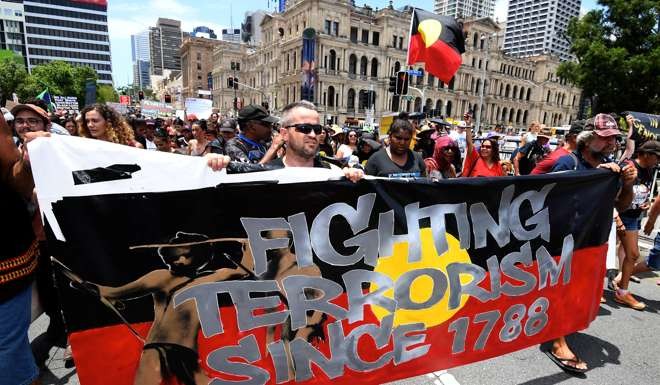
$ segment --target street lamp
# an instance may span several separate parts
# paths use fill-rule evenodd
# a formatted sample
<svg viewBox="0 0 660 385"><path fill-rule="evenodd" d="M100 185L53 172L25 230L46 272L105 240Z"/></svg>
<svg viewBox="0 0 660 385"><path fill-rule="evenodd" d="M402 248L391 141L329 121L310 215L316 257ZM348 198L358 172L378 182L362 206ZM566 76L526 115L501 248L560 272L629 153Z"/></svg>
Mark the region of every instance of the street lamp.
<svg viewBox="0 0 660 385"><path fill-rule="evenodd" d="M492 37L496 36L496 33L491 33L488 37L486 44L486 57L482 67L481 86L480 91L479 108L477 112L476 118L476 122L475 131L478 132L481 127L481 117L483 108L484 98L484 94L486 74L486 67L489 60L489 56L490 44ZM485 40L486 36L482 34L480 39L482 42Z"/></svg>

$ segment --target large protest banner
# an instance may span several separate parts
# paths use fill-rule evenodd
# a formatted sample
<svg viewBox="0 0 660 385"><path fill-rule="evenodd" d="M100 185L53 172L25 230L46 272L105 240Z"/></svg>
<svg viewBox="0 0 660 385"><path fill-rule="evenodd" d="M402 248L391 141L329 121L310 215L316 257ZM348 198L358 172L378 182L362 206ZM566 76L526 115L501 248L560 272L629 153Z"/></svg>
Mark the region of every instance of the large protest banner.
<svg viewBox="0 0 660 385"><path fill-rule="evenodd" d="M364 180L356 184L335 179L342 171L319 169L289 169L237 175L210 172L203 159L146 151L84 138L58 136L31 142L29 148L40 206L50 225L50 238L65 318L81 384L153 384L162 379L179 384L290 383L377 384L486 359L537 344L587 327L597 314L605 269L606 243L612 220L612 204L617 188L617 175L604 170L597 170L522 177L456 179L432 183L426 181Z"/></svg>

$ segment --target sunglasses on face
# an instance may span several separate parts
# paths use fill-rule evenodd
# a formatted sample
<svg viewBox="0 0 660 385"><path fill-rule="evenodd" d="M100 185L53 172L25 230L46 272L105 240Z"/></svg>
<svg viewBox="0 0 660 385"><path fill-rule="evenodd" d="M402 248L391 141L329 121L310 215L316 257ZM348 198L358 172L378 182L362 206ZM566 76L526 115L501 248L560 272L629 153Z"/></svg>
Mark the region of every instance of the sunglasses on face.
<svg viewBox="0 0 660 385"><path fill-rule="evenodd" d="M484 149L490 149L493 147L490 145L481 145L481 148Z"/></svg>
<svg viewBox="0 0 660 385"><path fill-rule="evenodd" d="M286 127L288 128L293 127L298 132L304 134L308 134L312 132L313 130L316 135L318 135L322 133L323 127L319 124L315 124L299 123L301 124L296 124L288 126Z"/></svg>

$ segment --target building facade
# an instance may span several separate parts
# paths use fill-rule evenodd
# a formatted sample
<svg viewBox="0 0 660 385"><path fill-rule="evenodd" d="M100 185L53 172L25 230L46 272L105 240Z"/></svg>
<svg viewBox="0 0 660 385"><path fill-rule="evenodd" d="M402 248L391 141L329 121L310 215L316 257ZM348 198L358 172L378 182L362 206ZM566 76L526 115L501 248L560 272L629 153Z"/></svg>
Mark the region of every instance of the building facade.
<svg viewBox="0 0 660 385"><path fill-rule="evenodd" d="M213 62L213 54L214 48L220 44L220 40L211 39L200 37L186 37L183 42L180 50L181 60L182 90L182 96L184 99L189 97L200 98L209 98L211 94L211 90L212 86L209 80L212 76Z"/></svg>
<svg viewBox="0 0 660 385"><path fill-rule="evenodd" d="M581 0L550 0L544 1L510 0L508 5L506 33L504 43L504 51L511 56L523 57L547 54L559 57L562 60L573 60L573 56L569 53L570 42L565 35L570 19L574 17L578 17L581 5Z"/></svg>
<svg viewBox="0 0 660 385"><path fill-rule="evenodd" d="M260 44L262 40L261 29L260 25L266 15L266 12L259 10L260 11L248 12L245 15L244 21L241 25L241 41L250 45L256 45Z"/></svg>
<svg viewBox="0 0 660 385"><path fill-rule="evenodd" d="M166 74L165 70L172 71L181 71L181 65L180 48L182 40L181 22L177 20L163 18L159 18L155 27L150 27L150 43L151 65L151 71L152 75L163 76Z"/></svg>
<svg viewBox="0 0 660 385"><path fill-rule="evenodd" d="M237 43L241 41L241 29L230 28L228 29L222 29L221 36L223 41L226 41L233 42Z"/></svg>
<svg viewBox="0 0 660 385"><path fill-rule="evenodd" d="M24 58L27 69L27 52L25 32L25 26L24 9L22 1L0 1L0 49L12 51Z"/></svg>
<svg viewBox="0 0 660 385"><path fill-rule="evenodd" d="M301 99L303 72L301 56L304 29L315 29L315 88L313 102L317 104L325 122L339 123L365 121L372 106L375 117L400 111L425 111L430 114L460 119L467 110L481 111L480 120L486 126L501 124L521 127L537 120L549 125L567 124L576 118L581 90L556 77L559 59L548 55L524 59L511 57L498 49L504 36L501 28L490 18L467 20L465 24L468 34L463 64L452 81L446 84L427 73L420 77L411 77L411 89L406 97L396 97L388 92L389 80L397 71L409 69L406 62L411 9L396 10L390 7L376 11L370 8L353 6L351 1L301 0L288 2L286 13L266 16L261 24L263 40L261 45L251 49L245 45L223 46L216 48L213 73L214 105L224 112L232 112L234 95L245 104L267 102L275 112L288 103ZM227 79L236 75L246 86L235 90L227 88ZM240 63L240 71L230 69L232 63ZM424 65L415 65L414 69L424 69Z"/></svg>
<svg viewBox="0 0 660 385"><path fill-rule="evenodd" d="M23 0L27 46L27 55L28 69L31 70L34 66L56 60L62 60L77 66L88 66L95 69L99 78L99 83L112 84L112 70L107 18L107 1L99 0Z"/></svg>
<svg viewBox="0 0 660 385"><path fill-rule="evenodd" d="M195 37L201 37L209 39L217 39L217 36L213 29L210 28L205 26L199 26L194 28L190 35L190 36Z"/></svg>
<svg viewBox="0 0 660 385"><path fill-rule="evenodd" d="M133 63L133 84L141 89L151 88L150 74L151 66L150 62L151 58L150 49L149 31L145 31L131 36L132 61Z"/></svg>
<svg viewBox="0 0 660 385"><path fill-rule="evenodd" d="M477 18L494 17L495 0L436 0L434 9L436 14L452 16L456 18Z"/></svg>

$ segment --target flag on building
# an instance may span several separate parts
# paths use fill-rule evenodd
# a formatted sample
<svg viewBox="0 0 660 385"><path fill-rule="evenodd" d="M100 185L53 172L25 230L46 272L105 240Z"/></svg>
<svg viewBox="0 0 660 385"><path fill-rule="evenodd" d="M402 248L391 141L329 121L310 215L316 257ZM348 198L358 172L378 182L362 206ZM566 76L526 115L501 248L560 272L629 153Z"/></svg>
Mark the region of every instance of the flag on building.
<svg viewBox="0 0 660 385"><path fill-rule="evenodd" d="M426 71L435 76L445 83L450 82L462 63L461 54L465 52L463 29L453 17L443 16L415 8L412 14L411 27L407 62L409 66L419 62L424 62Z"/></svg>
<svg viewBox="0 0 660 385"><path fill-rule="evenodd" d="M48 88L47 88L39 94L36 98L44 101L48 107L48 112L54 112L56 108L55 104L53 102Z"/></svg>

